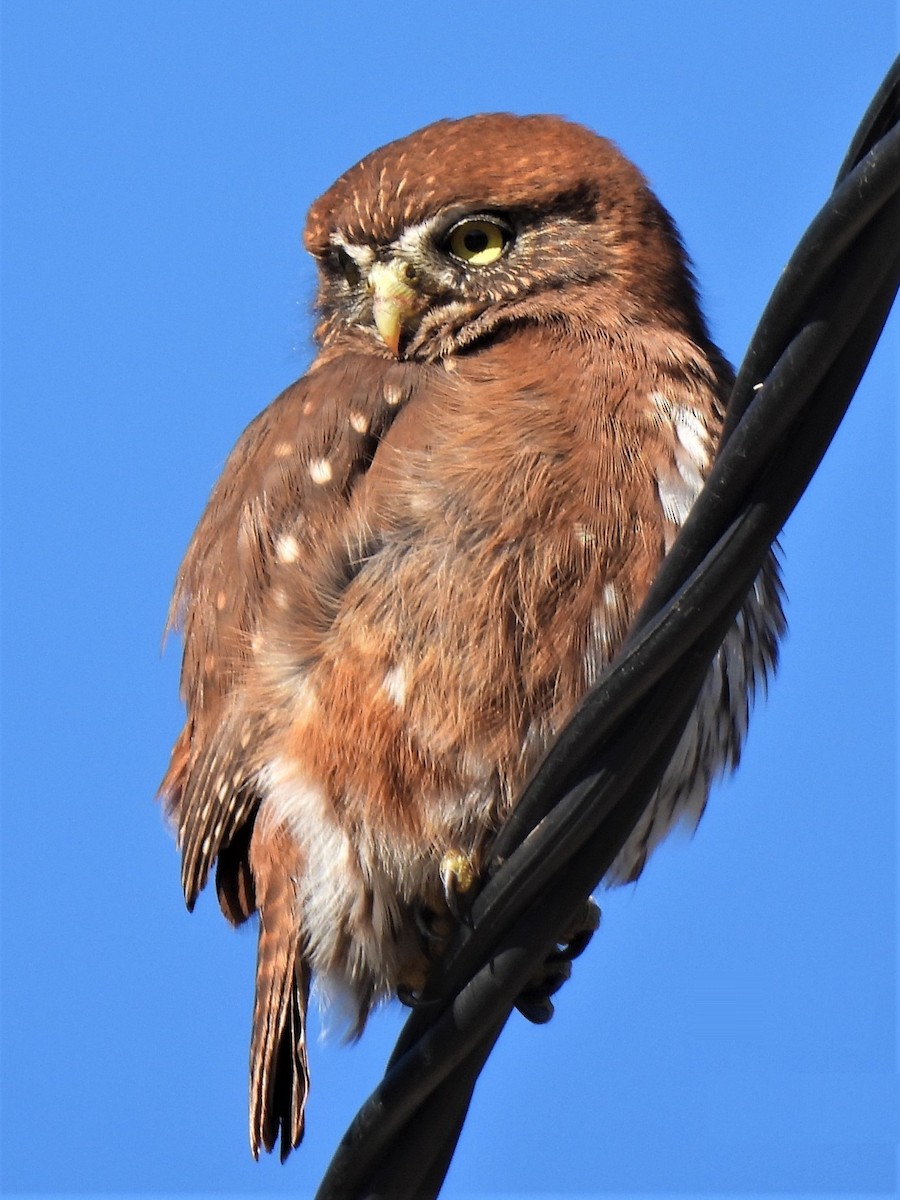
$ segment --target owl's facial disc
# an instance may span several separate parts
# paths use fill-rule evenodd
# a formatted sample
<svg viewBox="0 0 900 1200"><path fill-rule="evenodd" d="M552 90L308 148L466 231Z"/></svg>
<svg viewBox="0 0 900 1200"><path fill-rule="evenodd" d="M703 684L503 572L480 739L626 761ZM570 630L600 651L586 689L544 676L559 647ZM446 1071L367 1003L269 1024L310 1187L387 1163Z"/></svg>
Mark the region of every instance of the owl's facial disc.
<svg viewBox="0 0 900 1200"><path fill-rule="evenodd" d="M490 298L490 292L476 282L476 275L492 276L516 238L512 220L495 213L455 208L407 227L393 242L379 246L359 244L336 233L331 234L332 250L328 259L332 279L341 277L347 322L372 330L394 357L401 358L401 342L414 347L421 332L433 331L442 314L458 322L460 304L464 304L468 318L478 314Z"/></svg>

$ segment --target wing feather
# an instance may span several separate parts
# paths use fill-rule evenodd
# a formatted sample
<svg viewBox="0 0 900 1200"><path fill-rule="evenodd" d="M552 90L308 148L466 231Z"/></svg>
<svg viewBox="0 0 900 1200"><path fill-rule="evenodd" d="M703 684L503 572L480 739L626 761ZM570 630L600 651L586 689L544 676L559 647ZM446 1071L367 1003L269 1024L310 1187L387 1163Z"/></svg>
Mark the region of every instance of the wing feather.
<svg viewBox="0 0 900 1200"><path fill-rule="evenodd" d="M192 909L215 860L253 820L260 801L254 782L259 763L258 749L266 733L265 713L249 716L244 691L248 670L259 649L259 634L276 587L293 587L300 594L309 584L303 569L331 543L354 488L371 463L378 441L409 398L414 373L403 364L347 354L320 365L286 390L248 426L228 458L178 572L166 629L184 633L181 691L188 715L160 791L182 851L182 879L187 906ZM225 915L243 920L254 898L245 845L243 855L233 854L221 876L219 895Z"/></svg>

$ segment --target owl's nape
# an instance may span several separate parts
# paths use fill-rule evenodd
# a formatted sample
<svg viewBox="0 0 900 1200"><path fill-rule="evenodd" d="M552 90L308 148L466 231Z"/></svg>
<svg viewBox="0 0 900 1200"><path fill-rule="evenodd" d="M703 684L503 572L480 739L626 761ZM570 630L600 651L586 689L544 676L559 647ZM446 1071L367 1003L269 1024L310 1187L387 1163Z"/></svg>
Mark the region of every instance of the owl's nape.
<svg viewBox="0 0 900 1200"><path fill-rule="evenodd" d="M184 635L183 693L188 717L161 789L182 847L185 896L191 906L214 866L222 910L235 925L259 913L259 949L251 1053L250 1138L254 1154L281 1141L283 1157L301 1139L308 1084L305 1026L310 980L342 1007L357 1034L374 1004L420 994L488 858L492 838L550 743L613 656L710 471L731 371L709 338L675 225L640 174L608 141L558 118L494 114L438 123L375 151L343 175L310 209L304 239L318 266L316 357L308 372L249 425L228 460L180 568L171 613ZM774 669L783 623L777 566L769 559L710 668L695 710L657 791L609 873L608 883L634 879L673 824L698 821L715 777L738 761L754 691ZM551 996L596 926L597 909L588 907L519 1000L531 1020L547 1019Z"/></svg>

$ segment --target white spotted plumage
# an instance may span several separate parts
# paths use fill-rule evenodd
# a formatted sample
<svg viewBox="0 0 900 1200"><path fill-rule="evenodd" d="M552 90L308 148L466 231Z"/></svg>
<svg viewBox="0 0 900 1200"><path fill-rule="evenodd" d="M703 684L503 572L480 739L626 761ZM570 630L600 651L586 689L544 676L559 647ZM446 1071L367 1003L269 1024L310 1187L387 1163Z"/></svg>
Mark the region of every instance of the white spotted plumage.
<svg viewBox="0 0 900 1200"><path fill-rule="evenodd" d="M613 657L710 471L732 375L707 333L677 231L637 170L601 137L556 118L495 115L437 124L376 152L342 176L310 210L304 241L319 265L315 363L252 423L229 458L180 570L171 613L186 635L182 686L189 713L162 787L182 849L182 883L190 907L213 869L222 910L236 925L260 912L257 990L251 1048L251 1143L255 1154L281 1136L283 1155L300 1141L307 1084L304 1023L310 975L348 1001L356 1030L379 999L421 988L453 922L452 890L479 875L492 839L549 744ZM609 880L634 879L671 824L700 816L713 778L739 758L753 693L773 670L782 623L777 565L768 560L709 669L700 697L657 792L615 863ZM494 225L496 256L471 259L447 238L467 220ZM429 921L444 930L440 938L422 937Z"/></svg>

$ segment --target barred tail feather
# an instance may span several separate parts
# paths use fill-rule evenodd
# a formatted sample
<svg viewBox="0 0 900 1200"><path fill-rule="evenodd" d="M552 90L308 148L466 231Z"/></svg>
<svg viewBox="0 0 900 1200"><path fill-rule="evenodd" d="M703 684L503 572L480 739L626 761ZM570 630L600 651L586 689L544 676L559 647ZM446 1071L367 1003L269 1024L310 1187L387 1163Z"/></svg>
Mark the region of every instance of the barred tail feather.
<svg viewBox="0 0 900 1200"><path fill-rule="evenodd" d="M258 1158L261 1146L271 1152L281 1131L281 1160L285 1160L292 1149L298 1146L303 1136L305 1103L309 1088L306 1031L306 1017L310 979L309 969L302 955L293 913L293 882L289 879L278 882L271 880L261 906L256 991L250 1055L250 1093L249 1130L252 1153Z"/></svg>

